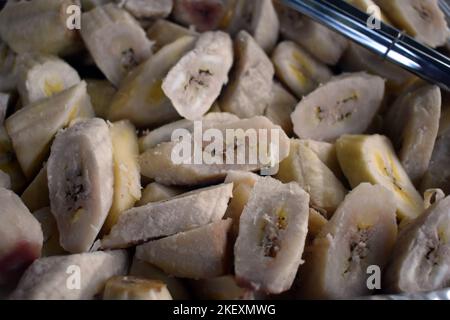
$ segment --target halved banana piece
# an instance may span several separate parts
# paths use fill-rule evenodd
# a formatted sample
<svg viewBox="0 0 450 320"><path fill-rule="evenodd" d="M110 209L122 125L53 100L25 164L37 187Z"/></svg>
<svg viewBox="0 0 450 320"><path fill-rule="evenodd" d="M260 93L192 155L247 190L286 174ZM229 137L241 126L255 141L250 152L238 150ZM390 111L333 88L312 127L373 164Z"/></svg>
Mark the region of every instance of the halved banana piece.
<svg viewBox="0 0 450 320"><path fill-rule="evenodd" d="M399 158L405 170L415 185L419 184L429 165L438 132L441 109L441 92L439 87L431 85L426 85L406 91L403 95L400 95L391 107L386 118L386 124L388 135L392 140L395 147L399 150Z"/></svg>
<svg viewBox="0 0 450 320"><path fill-rule="evenodd" d="M171 43L184 36L198 36L198 33L191 29L189 29L165 19L158 19L147 31L147 37L155 43L152 48L154 52L158 51L163 47Z"/></svg>
<svg viewBox="0 0 450 320"><path fill-rule="evenodd" d="M167 287L163 282L156 280L149 280L131 276L116 276L111 278L106 282L103 294L103 300L172 300L172 297Z"/></svg>
<svg viewBox="0 0 450 320"><path fill-rule="evenodd" d="M226 275L224 276L209 279L197 280L193 280L190 282L191 288L192 287L196 297L201 300L254 300L254 293L250 290L246 288L239 287L236 280L235 276L231 275Z"/></svg>
<svg viewBox="0 0 450 320"><path fill-rule="evenodd" d="M1 170L0 171L0 188L9 189L11 189L11 180L9 175Z"/></svg>
<svg viewBox="0 0 450 320"><path fill-rule="evenodd" d="M392 255L392 259L387 267L384 280L385 289L389 292L404 292L411 293L436 290L448 287L450 283L450 196L439 201L427 209L424 214L410 224L400 233L394 250Z"/></svg>
<svg viewBox="0 0 450 320"><path fill-rule="evenodd" d="M152 55L152 44L146 36L145 32L134 18L126 11L117 7L115 4L105 4L107 5L97 7L90 11L83 13L80 33L91 55L100 69L105 75L115 86L119 85L128 72Z"/></svg>
<svg viewBox="0 0 450 320"><path fill-rule="evenodd" d="M153 127L173 121L180 117L164 93L161 87L163 79L167 74L172 66L176 64L183 55L193 47L195 40L192 36L188 37L183 37L164 47L142 64L125 78L118 91L114 97L108 114L108 118L113 121L125 119L129 120L138 127Z"/></svg>
<svg viewBox="0 0 450 320"><path fill-rule="evenodd" d="M114 180L112 146L111 139L108 126L105 121L98 118L86 120L80 120L64 131L60 132L53 143L47 166L47 172L51 209L57 222L60 235L60 242L62 247L69 252L74 253L86 252L90 249L108 215L113 199L113 184Z"/></svg>
<svg viewBox="0 0 450 320"><path fill-rule="evenodd" d="M332 78L329 82L317 89L300 101L291 117L294 125L294 131L301 138L311 139L323 141L334 141L344 134L351 134L364 133L369 126L380 107L384 96L385 88L385 83L382 78L364 73L355 73L353 74L346 74Z"/></svg>
<svg viewBox="0 0 450 320"><path fill-rule="evenodd" d="M64 61L55 56L30 53L26 53L18 56L17 86L21 99L22 104L25 106L35 102L44 98L48 98L77 84L81 81L77 71Z"/></svg>
<svg viewBox="0 0 450 320"><path fill-rule="evenodd" d="M41 257L45 257L66 254L65 250L64 250L59 243L59 234L57 226L56 221L49 207L45 207L33 212L33 216L38 220L41 226L43 234L43 243Z"/></svg>
<svg viewBox="0 0 450 320"><path fill-rule="evenodd" d="M276 82L274 82L271 89L272 97L265 111L264 115L273 122L273 123L282 127L285 132L288 136L293 136L293 125L290 117L296 106L298 102L297 98L296 98L285 89L284 89L282 85Z"/></svg>
<svg viewBox="0 0 450 320"><path fill-rule="evenodd" d="M224 90L220 100L220 106L221 110L235 114L241 118L249 118L254 116L263 115L271 100L272 96L272 84L275 71L271 61L249 33L245 31L240 31L236 37L234 43L236 63L230 77L230 81Z"/></svg>
<svg viewBox="0 0 450 320"><path fill-rule="evenodd" d="M168 17L171 12L173 7L173 0L125 0L123 6L123 7L137 18L151 18L151 19Z"/></svg>
<svg viewBox="0 0 450 320"><path fill-rule="evenodd" d="M47 167L45 164L36 176L21 195L21 199L31 212L50 206L49 193L48 187L47 172Z"/></svg>
<svg viewBox="0 0 450 320"><path fill-rule="evenodd" d="M293 139L291 141L290 153L288 157L280 163L280 167L278 172L276 178L285 183L295 181L310 195L311 206L322 209L327 212L327 216L331 216L339 205L343 200L347 192L346 188L342 184L333 173L319 158L312 150L299 140Z"/></svg>
<svg viewBox="0 0 450 320"><path fill-rule="evenodd" d="M39 223L33 216L17 195L11 191L0 187L0 201L1 205L0 210L0 286L7 284L12 284L19 279L23 271L36 259L40 257L43 241L43 234Z"/></svg>
<svg viewBox="0 0 450 320"><path fill-rule="evenodd" d="M367 183L362 183L348 194L331 219L322 229L305 256L306 264L299 270L299 293L302 297L310 299L342 299L362 296L370 294L367 284L368 273L367 268L373 264L382 269L386 263L393 247L397 236L396 212L396 203L391 193L380 185L371 185Z"/></svg>
<svg viewBox="0 0 450 320"><path fill-rule="evenodd" d="M30 1L8 1L0 13L0 37L4 41L17 53L35 52L59 55L65 55L73 53L79 50L83 46L78 38L77 30L72 30L67 27L67 23L70 19L68 7L79 4L76 0L32 0Z"/></svg>
<svg viewBox="0 0 450 320"><path fill-rule="evenodd" d="M226 274L230 268L230 252L229 233L232 223L231 219L217 221L202 227L176 234L172 236L157 240L141 245L136 248L136 257L140 259L148 262L160 268L165 272L171 275L179 277L195 279L206 279L220 276Z"/></svg>
<svg viewBox="0 0 450 320"><path fill-rule="evenodd" d="M92 107L86 89L86 84L84 81L76 85L47 99L40 100L21 109L15 113L5 121L5 127L11 139L18 160L26 176L31 179L38 172L47 156L50 149L50 145L53 138L60 129L65 127L74 119L86 110L92 111Z"/></svg>
<svg viewBox="0 0 450 320"><path fill-rule="evenodd" d="M273 53L272 57L272 61L275 67L276 75L300 100L305 95L311 92L321 84L328 81L332 76L331 70L325 65L315 59L303 49L293 42L289 41L283 41L278 44Z"/></svg>
<svg viewBox="0 0 450 320"><path fill-rule="evenodd" d="M392 22L418 40L434 48L445 44L448 37L448 28L444 14L439 7L438 0L374 0L381 8Z"/></svg>
<svg viewBox="0 0 450 320"><path fill-rule="evenodd" d="M228 82L228 73L231 68L233 61L233 51L231 39L229 35L220 31L215 32L207 32L200 35L194 49L186 54L168 73L162 84L162 89L180 115L190 120L197 120L207 112L218 97L224 85Z"/></svg>
<svg viewBox="0 0 450 320"><path fill-rule="evenodd" d="M183 190L179 188L165 186L156 182L148 184L142 192L142 196L140 200L135 205L139 207L144 206L150 203L157 202L170 199L170 198L174 197L183 193Z"/></svg>
<svg viewBox="0 0 450 320"><path fill-rule="evenodd" d="M0 39L0 91L11 91L16 89L16 85L17 79L16 78L17 69L16 54L4 43Z"/></svg>
<svg viewBox="0 0 450 320"><path fill-rule="evenodd" d="M18 162L10 139L4 126L0 124L0 168L4 173L8 175L11 187L11 189L17 193L23 192L24 188L25 188L27 183L26 179Z"/></svg>
<svg viewBox="0 0 450 320"><path fill-rule="evenodd" d="M221 22L225 12L224 0L173 0L173 9L172 16L174 20L186 26L193 26L197 31L202 32L214 30L218 28L220 23Z"/></svg>
<svg viewBox="0 0 450 320"><path fill-rule="evenodd" d="M254 186L249 200L240 218L239 234L234 247L235 262L235 271L238 283L258 291L277 294L289 289L293 283L298 267L302 262L302 257L308 226L309 204L309 195L296 183L284 184L270 177L258 179Z"/></svg>
<svg viewBox="0 0 450 320"><path fill-rule="evenodd" d="M101 118L106 119L109 111L110 106L113 100L113 96L114 96L117 90L115 88L110 82L106 80L86 79L88 96L90 96L93 109L96 116Z"/></svg>
<svg viewBox="0 0 450 320"><path fill-rule="evenodd" d="M422 213L424 209L423 200L421 196L415 188L396 155L392 145L387 137L379 135L343 135L336 143L338 159L344 173L353 188L364 182L382 185L394 195L397 206L397 216L398 220L410 220L414 219Z"/></svg>
<svg viewBox="0 0 450 320"><path fill-rule="evenodd" d="M107 249L116 248L124 248L153 239L165 236L169 236L177 233L205 225L219 220L224 216L229 200L232 195L233 184L224 184L197 190L180 195L171 199L154 203L150 203L144 206L130 209L122 213L119 218L117 224L113 226L111 233L102 239L102 247Z"/></svg>
<svg viewBox="0 0 450 320"><path fill-rule="evenodd" d="M20 300L87 300L94 299L95 295L101 293L107 280L113 276L126 274L128 267L128 256L126 250L119 250L115 251L100 251L89 253L47 257L36 260L27 270L21 279L17 287L10 298Z"/></svg>

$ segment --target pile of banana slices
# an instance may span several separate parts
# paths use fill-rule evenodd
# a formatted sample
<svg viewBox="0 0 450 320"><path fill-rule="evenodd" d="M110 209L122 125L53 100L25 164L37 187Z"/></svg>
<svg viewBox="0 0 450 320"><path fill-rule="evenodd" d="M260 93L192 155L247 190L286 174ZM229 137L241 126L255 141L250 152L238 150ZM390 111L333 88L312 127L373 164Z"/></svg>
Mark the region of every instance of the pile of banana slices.
<svg viewBox="0 0 450 320"><path fill-rule="evenodd" d="M154 300L177 299L340 299L399 293L416 294L450 287L450 195L450 138L450 95L382 59L275 0L33 0L8 2L0 12L0 289L9 299L133 299ZM213 128L217 132L256 130L276 132L278 157L271 160L277 170L267 175L265 162L217 163L173 162L180 141L171 139L177 129L195 135L199 120L203 131ZM382 19L430 46L439 47L448 44L449 30L436 0L348 0L363 11L377 4L383 12ZM261 152L263 143L250 144L244 139L244 147ZM226 150L242 147L236 140Z"/></svg>

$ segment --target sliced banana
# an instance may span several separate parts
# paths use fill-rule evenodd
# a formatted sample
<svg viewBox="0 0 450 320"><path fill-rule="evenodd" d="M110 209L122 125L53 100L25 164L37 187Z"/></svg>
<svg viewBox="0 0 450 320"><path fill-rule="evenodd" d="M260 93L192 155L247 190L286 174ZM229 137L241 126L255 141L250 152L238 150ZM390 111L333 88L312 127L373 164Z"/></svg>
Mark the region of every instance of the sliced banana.
<svg viewBox="0 0 450 320"><path fill-rule="evenodd" d="M388 130L388 134L397 149L399 149L399 158L405 170L415 185L419 184L429 165L438 132L441 109L441 92L439 87L431 85L425 85L407 92L397 98L386 117L386 126Z"/></svg>
<svg viewBox="0 0 450 320"><path fill-rule="evenodd" d="M364 182L382 185L394 195L397 207L397 216L398 220L409 220L414 219L422 213L424 209L423 200L421 196L417 191L402 166L396 155L392 145L387 137L379 135L343 135L336 143L338 159L344 173L353 188Z"/></svg>
<svg viewBox="0 0 450 320"><path fill-rule="evenodd" d="M11 95L6 93L1 93L0 91L0 125L3 125L8 109L11 99Z"/></svg>
<svg viewBox="0 0 450 320"><path fill-rule="evenodd" d="M116 276L111 278L106 282L103 294L103 300L172 300L172 297L167 287L163 282L156 280L149 280L131 276Z"/></svg>
<svg viewBox="0 0 450 320"><path fill-rule="evenodd" d="M197 31L201 32L214 30L218 28L221 22L225 12L224 0L173 0L173 9L172 16L174 20L186 26L193 26Z"/></svg>
<svg viewBox="0 0 450 320"><path fill-rule="evenodd" d="M345 178L340 166L337 156L336 146L337 145L321 141L317 141L309 139L304 139L299 142L304 145L313 151L317 156L335 175L340 181L345 181Z"/></svg>
<svg viewBox="0 0 450 320"><path fill-rule="evenodd" d="M387 292L403 292L412 293L436 290L450 286L450 233L449 229L450 221L450 196L439 201L427 209L424 214L410 224L400 233L390 262L385 273L384 281Z"/></svg>
<svg viewBox="0 0 450 320"><path fill-rule="evenodd" d="M273 123L282 127L285 132L288 136L293 136L293 125L290 116L295 109L298 102L298 100L284 88L280 83L274 82L271 89L272 97L265 111L264 115L273 122Z"/></svg>
<svg viewBox="0 0 450 320"><path fill-rule="evenodd" d="M153 182L146 186L142 192L142 196L140 200L135 205L139 207L144 206L150 203L157 202L170 199L170 198L174 197L183 193L183 190L179 188L165 186L159 183Z"/></svg>
<svg viewBox="0 0 450 320"><path fill-rule="evenodd" d="M16 62L17 57L15 53L4 43L0 40L0 91L11 91L16 89L17 79L17 60Z"/></svg>
<svg viewBox="0 0 450 320"><path fill-rule="evenodd" d="M18 56L17 86L21 99L22 104L25 106L31 103L35 102L44 98L48 98L77 84L81 81L77 71L64 61L55 56L30 53L26 53Z"/></svg>
<svg viewBox="0 0 450 320"><path fill-rule="evenodd" d="M295 43L290 41L283 41L278 44L273 53L272 58L275 67L276 75L300 100L305 95L311 92L321 84L329 80L332 76L332 72L327 66L316 60L309 54Z"/></svg>
<svg viewBox="0 0 450 320"><path fill-rule="evenodd" d="M239 234L234 247L235 262L235 272L239 284L244 285L254 290L277 294L289 289L293 283L298 267L302 262L302 255L308 228L309 202L309 195L296 183L284 184L270 177L266 177L257 181L253 189L249 200L240 218Z"/></svg>
<svg viewBox="0 0 450 320"><path fill-rule="evenodd" d="M346 0L346 2L350 3L350 4L364 12L369 14L374 15L378 13L377 10L379 10L380 16L375 18L381 18L380 20L385 23L388 24L392 24L387 17L384 12L382 12L380 8L376 4L373 0Z"/></svg>
<svg viewBox="0 0 450 320"><path fill-rule="evenodd" d="M47 175L47 168L45 164L33 180L28 186L22 194L21 199L31 212L34 212L45 207L49 207L50 203L49 196L48 184Z"/></svg>
<svg viewBox="0 0 450 320"><path fill-rule="evenodd" d="M395 243L397 232L396 215L395 217L396 205L395 200L389 191L380 185L371 185L367 183L362 183L348 194L331 219L322 229L305 256L306 264L299 270L299 294L303 297L311 299L343 299L357 297L370 294L367 284L368 275L367 270L368 266L375 265L382 269L386 263Z"/></svg>
<svg viewBox="0 0 450 320"><path fill-rule="evenodd" d="M158 51L163 47L171 43L184 36L198 36L198 33L191 29L189 29L165 19L159 19L149 28L147 32L147 36L150 40L154 42L153 49L154 53Z"/></svg>
<svg viewBox="0 0 450 320"><path fill-rule="evenodd" d="M392 22L400 28L404 30L410 35L414 37L418 40L434 48L445 44L448 37L448 28L444 14L439 7L438 0L412 0L408 1L402 0L374 0L381 8Z"/></svg>
<svg viewBox="0 0 450 320"><path fill-rule="evenodd" d="M104 120L96 118L87 120L81 120L57 135L53 144L47 166L47 172L51 209L57 222L60 235L60 242L62 247L69 252L74 253L87 252L91 247L108 215L113 199L113 182L114 177L112 147L108 126Z"/></svg>
<svg viewBox="0 0 450 320"><path fill-rule="evenodd" d="M43 234L43 243L41 257L44 257L67 254L66 253L59 243L59 233L57 227L56 221L49 207L45 207L33 212L33 216L38 220L41 226Z"/></svg>
<svg viewBox="0 0 450 320"><path fill-rule="evenodd" d="M4 126L0 124L0 168L4 173L8 175L11 189L17 193L23 192L24 188L25 188L27 183L26 179L18 162L10 139Z"/></svg>
<svg viewBox="0 0 450 320"><path fill-rule="evenodd" d="M123 6L123 7L137 18L151 18L151 19L167 17L171 12L173 7L173 0L125 0Z"/></svg>
<svg viewBox="0 0 450 320"><path fill-rule="evenodd" d="M346 74L336 77L317 89L300 101L291 117L294 125L294 131L300 138L311 139L322 141L334 141L344 134L349 134L364 133L368 128L380 107L384 96L385 88L385 84L382 78L364 73L357 73L353 74Z"/></svg>
<svg viewBox="0 0 450 320"><path fill-rule="evenodd" d="M208 224L219 220L224 216L229 200L232 195L233 184L224 184L190 192L167 200L154 203L150 203L144 206L133 208L122 213L119 218L117 224L113 226L111 233L102 239L102 247L110 249L115 248L124 248L153 239L174 234Z"/></svg>
<svg viewBox="0 0 450 320"><path fill-rule="evenodd" d="M93 109L96 116L101 118L106 119L109 111L110 106L113 100L113 96L115 95L116 91L114 87L110 82L106 80L86 79L88 96L90 96Z"/></svg>
<svg viewBox="0 0 450 320"><path fill-rule="evenodd" d="M221 110L235 114L241 118L249 118L255 116L263 115L272 98L272 84L275 71L271 61L252 36L245 31L240 31L236 37L234 44L236 56L236 63L233 71L230 76L231 80L226 87L220 100L220 104Z"/></svg>
<svg viewBox="0 0 450 320"><path fill-rule="evenodd" d="M229 271L230 261L230 253L229 233L232 223L231 219L217 221L202 227L176 234L172 236L141 245L136 248L136 257L140 259L148 262L160 268L168 274L179 277L194 279L206 279L220 276L225 274Z"/></svg>
<svg viewBox="0 0 450 320"><path fill-rule="evenodd" d="M27 270L21 279L17 287L11 296L12 300L88 300L92 299L101 292L107 280L113 276L126 274L128 267L128 256L126 251L122 250L104 252L100 251L89 253L47 257L36 260Z"/></svg>
<svg viewBox="0 0 450 320"><path fill-rule="evenodd" d="M0 37L4 41L17 53L36 52L47 54L64 55L70 54L79 50L82 46L77 36L77 30L67 28L67 23L70 17L68 8L73 5L79 4L74 0L33 0L29 1L8 1L0 13Z"/></svg>
<svg viewBox="0 0 450 320"><path fill-rule="evenodd" d="M43 241L43 234L39 223L33 216L17 195L11 191L0 187L0 201L1 205L0 210L0 286L7 284L12 284L19 279L23 271L36 259L40 257Z"/></svg>
<svg viewBox="0 0 450 320"><path fill-rule="evenodd" d="M328 221L324 216L315 209L310 207L309 211L308 224L308 232L305 245L305 251L308 251L314 240L320 233L321 231L327 223Z"/></svg>
<svg viewBox="0 0 450 320"><path fill-rule="evenodd" d="M192 280L190 283L197 298L201 300L252 300L255 298L254 293L250 290L246 288L239 287L236 281L235 276L231 275L227 275L223 276L209 279L197 280Z"/></svg>
<svg viewBox="0 0 450 320"><path fill-rule="evenodd" d="M164 93L161 87L163 79L169 71L185 53L193 47L195 40L193 37L183 37L164 47L146 61L125 78L113 100L108 114L108 118L113 121L128 119L138 127L155 127L175 120L180 117Z"/></svg>
<svg viewBox="0 0 450 320"><path fill-rule="evenodd" d="M90 11L83 13L80 33L91 55L100 69L105 75L115 86L119 85L128 72L152 55L152 44L145 34L145 32L138 23L129 13L113 4L105 4L107 5L97 7Z"/></svg>
<svg viewBox="0 0 450 320"><path fill-rule="evenodd" d="M11 189L11 180L9 175L1 170L0 171L0 188L9 189Z"/></svg>
<svg viewBox="0 0 450 320"><path fill-rule="evenodd" d="M223 86L228 82L228 73L231 68L233 61L233 53L232 42L229 35L220 31L215 32L207 32L200 35L194 49L185 55L168 73L162 84L162 89L180 115L190 120L197 120L210 109L212 105L219 95Z"/></svg>

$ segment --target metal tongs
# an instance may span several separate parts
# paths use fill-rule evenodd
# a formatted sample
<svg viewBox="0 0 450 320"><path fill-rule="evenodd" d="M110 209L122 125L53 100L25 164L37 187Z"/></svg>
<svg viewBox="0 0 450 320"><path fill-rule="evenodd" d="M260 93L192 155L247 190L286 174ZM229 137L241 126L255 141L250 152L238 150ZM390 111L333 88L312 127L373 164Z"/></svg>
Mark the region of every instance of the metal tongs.
<svg viewBox="0 0 450 320"><path fill-rule="evenodd" d="M294 9L324 25L336 31L371 51L389 61L398 65L422 78L438 85L445 90L450 91L450 59L444 55L418 42L397 29L380 22L381 29L368 28L367 22L371 16L359 10L342 0L282 0L285 4ZM442 0L441 6L448 19L450 9L448 4Z"/></svg>

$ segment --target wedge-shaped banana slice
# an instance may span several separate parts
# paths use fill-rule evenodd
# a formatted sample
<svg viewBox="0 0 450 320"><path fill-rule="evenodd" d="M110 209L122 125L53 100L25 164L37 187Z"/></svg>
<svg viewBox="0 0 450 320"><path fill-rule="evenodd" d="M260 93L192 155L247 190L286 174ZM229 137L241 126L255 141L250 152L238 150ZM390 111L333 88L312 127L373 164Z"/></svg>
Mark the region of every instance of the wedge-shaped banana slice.
<svg viewBox="0 0 450 320"><path fill-rule="evenodd" d="M16 89L17 79L17 63L16 61L17 57L15 53L4 43L0 40L0 91L11 91Z"/></svg>
<svg viewBox="0 0 450 320"><path fill-rule="evenodd" d="M234 252L235 258L235 272L239 283L250 288L268 293L278 294L289 289L293 282L299 265L303 263L301 259L307 233L309 209L309 195L296 183L284 184L269 177L259 179L253 189L249 200L240 218L239 234L235 244Z"/></svg>
<svg viewBox="0 0 450 320"><path fill-rule="evenodd" d="M167 17L171 13L173 6L173 0L126 0L123 7L137 18L162 18Z"/></svg>
<svg viewBox="0 0 450 320"><path fill-rule="evenodd" d="M417 191L402 166L396 155L392 145L387 137L379 135L343 135L336 143L338 159L344 173L353 188L364 182L368 182L374 184L380 184L390 191L395 197L397 208L397 216L398 220L408 220L413 219L420 215L424 210L423 199Z"/></svg>
<svg viewBox="0 0 450 320"><path fill-rule="evenodd" d="M186 26L192 26L199 32L214 30L218 28L221 22L225 12L224 0L173 0L173 10L172 15L174 20Z"/></svg>
<svg viewBox="0 0 450 320"><path fill-rule="evenodd" d="M220 220L224 215L229 201L232 195L233 184L223 184L217 186L196 190L165 201L150 203L144 206L133 208L121 214L116 225L114 225L109 235L103 238L102 243L102 248L124 248L153 239L174 234Z"/></svg>
<svg viewBox="0 0 450 320"><path fill-rule="evenodd" d="M197 298L201 300L253 300L255 297L252 291L246 288L239 287L236 280L235 276L231 275L226 275L220 277L208 279L198 280L192 280L190 283Z"/></svg>
<svg viewBox="0 0 450 320"><path fill-rule="evenodd" d="M17 193L23 192L24 188L25 188L27 183L26 179L18 162L10 139L4 126L0 124L0 168L4 173L8 175L11 187L11 189Z"/></svg>
<svg viewBox="0 0 450 320"><path fill-rule="evenodd" d="M207 32L200 35L194 49L185 55L169 72L163 82L162 89L180 115L190 120L197 120L207 112L218 97L224 85L228 82L228 73L231 68L233 61L233 53L232 42L228 34L220 31L215 32Z"/></svg>
<svg viewBox="0 0 450 320"><path fill-rule="evenodd" d="M111 139L108 126L104 120L96 118L92 119L79 121L64 131L60 132L56 137L51 149L51 152L47 166L47 172L51 209L57 221L61 246L69 252L74 253L86 252L90 249L107 216L113 200L113 184L114 180L112 146Z"/></svg>
<svg viewBox="0 0 450 320"><path fill-rule="evenodd" d="M438 0L375 0L376 4L378 4L392 22L418 40L432 47L436 47L444 45L446 43L448 36L448 28L444 14L439 7Z"/></svg>
<svg viewBox="0 0 450 320"><path fill-rule="evenodd" d="M317 141L309 139L300 140L300 143L312 150L317 156L335 175L341 181L345 181L344 175L340 167L337 156L336 146L337 145L321 141Z"/></svg>
<svg viewBox="0 0 450 320"><path fill-rule="evenodd" d="M364 133L368 128L381 105L384 96L385 88L385 84L382 78L364 73L356 73L343 75L334 78L324 85L318 88L310 94L300 101L291 117L294 125L294 131L301 138L312 139L322 141L334 141L344 134L349 134Z"/></svg>
<svg viewBox="0 0 450 320"><path fill-rule="evenodd" d="M116 92L115 88L110 82L106 80L86 79L88 96L90 96L93 109L96 116L101 118L106 119L114 96Z"/></svg>
<svg viewBox="0 0 450 320"><path fill-rule="evenodd" d="M106 282L103 294L103 300L172 300L172 297L167 287L163 282L156 280L151 280L130 276L114 276Z"/></svg>
<svg viewBox="0 0 450 320"><path fill-rule="evenodd" d="M450 196L439 201L430 207L417 219L409 225L400 233L384 278L385 288L388 292L404 292L411 293L436 290L450 286L450 234L449 230L450 220Z"/></svg>
<svg viewBox="0 0 450 320"><path fill-rule="evenodd" d="M194 43L194 37L183 37L159 50L159 51L127 76L122 83L117 93L114 97L109 111L108 118L113 121L128 119L134 124L139 127L153 127L167 123L178 119L179 115L172 105L170 101L163 92L161 87L163 79L169 71L187 51L193 47Z"/></svg>
<svg viewBox="0 0 450 320"><path fill-rule="evenodd" d="M275 71L271 61L249 33L245 31L241 31L236 37L234 44L236 56L236 64L233 71L230 76L231 80L225 89L220 101L221 110L235 114L241 118L249 118L254 116L263 115L272 98L272 84Z"/></svg>
<svg viewBox="0 0 450 320"><path fill-rule="evenodd" d="M97 252L58 256L47 257L36 260L27 270L21 279L16 289L11 295L11 299L26 300L87 300L92 299L103 290L105 283L113 276L126 274L128 267L128 256L125 250Z"/></svg>
<svg viewBox="0 0 450 320"><path fill-rule="evenodd" d="M8 109L11 99L11 95L6 93L0 93L0 125L3 125Z"/></svg>
<svg viewBox="0 0 450 320"><path fill-rule="evenodd" d="M321 231L327 223L328 221L324 216L315 209L310 207L309 211L308 224L308 232L305 245L305 251L310 249L309 248L312 244L315 238L319 235Z"/></svg>
<svg viewBox="0 0 450 320"><path fill-rule="evenodd" d="M48 98L77 84L81 81L77 71L64 61L55 56L30 53L26 53L18 56L18 67L17 84L22 104L26 106L31 103L35 102L44 98Z"/></svg>
<svg viewBox="0 0 450 320"><path fill-rule="evenodd" d="M92 107L86 89L86 82L81 83L55 95L47 99L40 100L21 109L15 113L5 121L5 127L11 139L18 160L26 176L31 179L38 172L47 156L50 149L50 145L53 138L58 131L66 126L81 113L88 109L92 111Z"/></svg>
<svg viewBox="0 0 450 320"><path fill-rule="evenodd" d="M141 28L137 21L126 11L119 8L113 4L96 7L97 8L82 14L81 35L89 51L99 68L105 75L115 86L119 85L128 72L147 59L152 53L152 44L145 35L145 31Z"/></svg>
<svg viewBox="0 0 450 320"><path fill-rule="evenodd" d="M386 126L388 130L388 135L392 140L396 149L399 149L399 158L405 170L415 185L419 184L429 165L438 132L441 109L441 93L439 87L431 85L425 85L416 89L408 90L395 101L390 110L386 118Z"/></svg>
<svg viewBox="0 0 450 320"><path fill-rule="evenodd" d="M386 263L394 245L397 234L396 215L395 217L396 205L395 200L389 191L380 185L371 185L364 182L347 195L345 199L331 219L322 229L305 256L306 264L299 270L300 295L306 298L319 299L342 299L368 295L370 292L367 286L367 268L373 264L382 269Z"/></svg>
<svg viewBox="0 0 450 320"><path fill-rule="evenodd" d="M9 190L0 187L0 201L1 205L0 212L0 285L11 284L18 280L22 273L32 262L40 256L43 242L43 234L39 223L32 215L16 194Z"/></svg>
<svg viewBox="0 0 450 320"><path fill-rule="evenodd" d="M230 268L230 252L229 233L232 223L231 219L217 221L202 227L176 234L172 236L141 245L136 248L136 254L137 258L148 262L160 268L165 272L171 275L179 277L195 279L208 279L226 274Z"/></svg>
<svg viewBox="0 0 450 320"><path fill-rule="evenodd" d="M33 180L28 186L22 194L21 199L31 212L36 211L45 207L49 207L50 203L49 196L48 184L47 175L47 168L45 164Z"/></svg>
<svg viewBox="0 0 450 320"><path fill-rule="evenodd" d="M49 207L45 207L33 212L33 216L38 220L41 226L43 234L43 244L42 248L41 257L45 257L66 254L65 250L61 246L59 243L59 234L57 226L56 221Z"/></svg>
<svg viewBox="0 0 450 320"><path fill-rule="evenodd" d="M265 111L264 115L273 122L273 123L282 127L285 132L288 136L293 136L293 125L290 117L296 106L298 102L298 100L284 88L281 84L274 82L271 89L272 97Z"/></svg>
<svg viewBox="0 0 450 320"><path fill-rule="evenodd" d="M0 171L0 188L9 189L11 189L11 180L9 175L1 170Z"/></svg>
<svg viewBox="0 0 450 320"><path fill-rule="evenodd" d="M198 33L191 29L186 28L182 26L167 20L163 19L159 19L149 28L147 32L147 37L155 43L152 48L154 52L158 51L163 47L171 43L184 36L198 36Z"/></svg>
<svg viewBox="0 0 450 320"><path fill-rule="evenodd" d="M213 132L224 139L212 145L203 146L200 156L209 161L198 164L196 155L191 152L184 154L186 142L171 142L163 143L141 154L140 159L141 174L158 182L168 185L178 185L182 186L197 185L205 183L212 183L222 180L230 170L251 171L267 168L275 168L277 164L289 155L289 139L280 127L273 125L266 117L259 116L217 126ZM226 145L221 148L223 141ZM185 137L182 139L189 139L192 137ZM187 141L189 146L192 141Z"/></svg>
<svg viewBox="0 0 450 320"><path fill-rule="evenodd" d="M330 65L335 65L343 54L349 42L342 36L322 25L303 15L283 4L279 1L275 1L278 15L280 22L280 32L283 38L294 42L303 47L315 58L325 64Z"/></svg>
<svg viewBox="0 0 450 320"><path fill-rule="evenodd" d="M132 124L128 121L120 121L110 125L110 131L113 155L114 181L114 186L113 201L107 218L103 226L103 232L108 233L117 222L121 214L125 211L133 207L136 202L142 197L141 189L140 172L138 162L139 150L136 130Z"/></svg>
<svg viewBox="0 0 450 320"><path fill-rule="evenodd" d="M36 52L59 55L64 55L72 53L79 50L82 46L77 36L77 30L72 30L67 27L67 23L70 19L70 6L79 4L74 0L34 0L30 1L8 1L6 5L2 10L0 14L0 36L16 53Z"/></svg>
<svg viewBox="0 0 450 320"><path fill-rule="evenodd" d="M332 76L332 72L327 66L316 60L309 54L295 43L290 41L283 41L277 45L273 53L272 58L275 67L276 75L298 98L303 98L303 96L311 92L321 84L329 80Z"/></svg>
<svg viewBox="0 0 450 320"><path fill-rule="evenodd" d="M339 205L343 200L347 192L345 188L332 172L319 158L312 150L299 140L293 139L291 142L290 153L288 157L280 163L280 167L276 177L283 182L287 183L293 181L297 182L304 190L310 194L310 200L312 205L326 211L328 216L331 216Z"/></svg>
<svg viewBox="0 0 450 320"><path fill-rule="evenodd" d="M144 206L150 203L157 202L170 199L170 198L174 197L183 193L183 189L172 187L165 186L159 183L153 182L146 186L142 192L142 196L140 200L136 204L136 206Z"/></svg>

